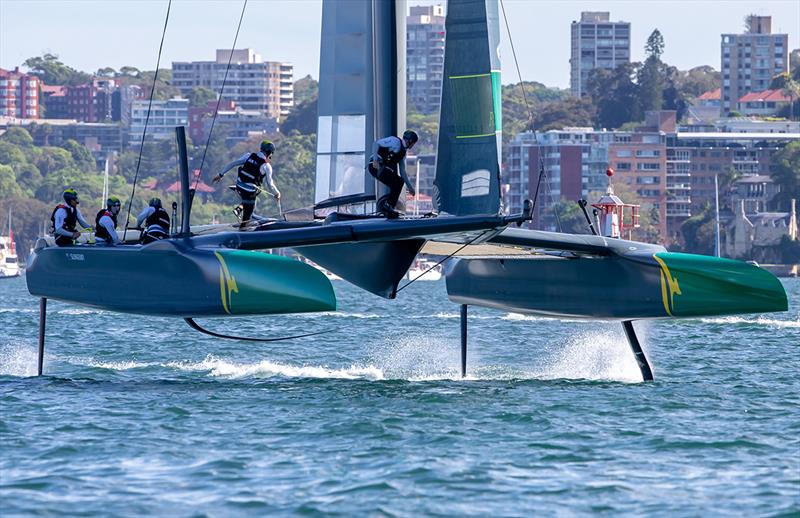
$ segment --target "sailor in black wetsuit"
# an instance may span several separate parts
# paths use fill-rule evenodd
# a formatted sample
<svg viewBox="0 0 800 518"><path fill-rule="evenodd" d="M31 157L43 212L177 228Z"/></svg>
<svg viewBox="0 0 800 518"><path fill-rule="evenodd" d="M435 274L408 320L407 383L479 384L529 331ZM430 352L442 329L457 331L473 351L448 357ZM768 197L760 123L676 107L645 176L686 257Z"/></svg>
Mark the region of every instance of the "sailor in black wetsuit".
<svg viewBox="0 0 800 518"><path fill-rule="evenodd" d="M161 200L158 198L153 198L149 201L149 205L137 216L137 227L144 228L140 240L142 244L146 244L169 237L170 223L170 219L167 211L163 209Z"/></svg>
<svg viewBox="0 0 800 518"><path fill-rule="evenodd" d="M107 201L107 207L99 211L96 216L96 229L95 234L97 245L115 245L121 242L116 230L117 226L117 216L121 209L121 203L119 198L111 196Z"/></svg>
<svg viewBox="0 0 800 518"><path fill-rule="evenodd" d="M377 203L377 211L385 213L388 218L395 218L399 216L396 206L404 184L412 195L416 194L414 189L405 171L405 157L407 150L411 149L418 140L418 136L414 131L408 130L403 133L402 139L395 136L389 136L376 141L373 147L373 151L368 168L370 174L390 189L389 193L381 197Z"/></svg>
<svg viewBox="0 0 800 518"><path fill-rule="evenodd" d="M55 238L55 242L57 246L70 246L74 244L74 239L78 238L81 234L77 230L78 222L84 228L91 228L91 226L86 222L78 208L79 201L77 192L73 189L68 189L63 192L64 203L56 206L51 215L52 231Z"/></svg>
<svg viewBox="0 0 800 518"><path fill-rule="evenodd" d="M234 167L239 166L236 189L241 198L241 211L238 207L235 211L237 215L241 214L241 228L245 227L249 221L254 211L257 196L260 192L262 183L265 183L268 191L276 200L280 200L281 194L274 182L272 174L271 158L275 150L275 146L267 140L261 142L259 153L246 153L237 160L225 166L222 171L211 180L215 183L220 181L226 172Z"/></svg>

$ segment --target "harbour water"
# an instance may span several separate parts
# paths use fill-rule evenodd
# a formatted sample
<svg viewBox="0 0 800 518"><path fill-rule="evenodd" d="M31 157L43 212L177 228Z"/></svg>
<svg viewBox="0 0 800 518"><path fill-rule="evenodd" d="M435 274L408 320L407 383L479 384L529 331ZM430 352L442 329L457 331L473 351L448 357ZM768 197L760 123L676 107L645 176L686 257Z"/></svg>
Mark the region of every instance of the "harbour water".
<svg viewBox="0 0 800 518"><path fill-rule="evenodd" d="M342 282L335 283L340 309L334 313L202 321L220 332L259 336L276 336L322 330L330 333L295 341L264 344L220 340L193 332L180 320L119 315L55 302L49 304L45 377L35 378L38 301L27 294L24 277L0 282L0 514L5 517L29 515L172 516L302 515L411 516L519 516L576 514L798 516L800 506L800 279L783 280L790 297L789 313L637 323L657 381L643 384L619 324L542 319L471 308L468 380L459 379L459 309L447 300L443 282L414 283L395 301L384 301Z"/></svg>

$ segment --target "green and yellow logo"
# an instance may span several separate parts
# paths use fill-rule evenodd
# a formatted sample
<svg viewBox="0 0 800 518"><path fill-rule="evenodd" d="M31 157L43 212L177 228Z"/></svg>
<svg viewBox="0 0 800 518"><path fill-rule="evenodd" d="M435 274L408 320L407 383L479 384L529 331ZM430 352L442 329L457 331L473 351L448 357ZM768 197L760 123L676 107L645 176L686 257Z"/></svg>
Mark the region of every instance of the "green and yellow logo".
<svg viewBox="0 0 800 518"><path fill-rule="evenodd" d="M227 314L232 314L232 295L239 292L235 278L230 272L224 259L219 252L215 251L215 255L220 263L220 289L221 301L224 309Z"/></svg>
<svg viewBox="0 0 800 518"><path fill-rule="evenodd" d="M672 276L668 267L665 262L654 254L653 257L658 263L660 267L660 276L662 296L662 301L667 315L673 316L674 304L674 295L682 295L682 293L677 278Z"/></svg>

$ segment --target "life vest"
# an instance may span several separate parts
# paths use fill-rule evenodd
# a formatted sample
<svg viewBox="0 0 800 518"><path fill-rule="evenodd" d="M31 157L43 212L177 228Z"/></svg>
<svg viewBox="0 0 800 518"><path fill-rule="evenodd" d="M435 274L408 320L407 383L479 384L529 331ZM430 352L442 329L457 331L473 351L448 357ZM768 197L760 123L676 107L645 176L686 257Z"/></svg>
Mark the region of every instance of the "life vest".
<svg viewBox="0 0 800 518"><path fill-rule="evenodd" d="M65 209L67 214L62 227L64 229L71 232L75 232L77 225L77 208L64 204L59 204L54 209L51 215L51 233L55 234L56 229L55 226L55 214L60 209Z"/></svg>
<svg viewBox="0 0 800 518"><path fill-rule="evenodd" d="M107 242L113 242L113 239L106 228L100 224L101 217L108 216L112 219L114 225L114 229L118 228L117 227L117 217L110 212L106 209L102 209L96 214L95 224L95 236L96 238L105 240Z"/></svg>
<svg viewBox="0 0 800 518"><path fill-rule="evenodd" d="M263 180L263 176L260 170L261 166L266 163L266 159L261 156L257 153L251 153L243 165L238 168L238 184L251 184L260 186Z"/></svg>
<svg viewBox="0 0 800 518"><path fill-rule="evenodd" d="M396 153L386 147L378 146L377 154L382 160L384 167L388 167L395 171L396 166L406 155L406 148L403 141L395 136L400 142L400 151Z"/></svg>
<svg viewBox="0 0 800 518"><path fill-rule="evenodd" d="M145 221L146 229L150 230L150 227L156 226L160 227L165 232L169 232L170 223L170 219L167 211L160 207L155 209L155 211L147 217Z"/></svg>

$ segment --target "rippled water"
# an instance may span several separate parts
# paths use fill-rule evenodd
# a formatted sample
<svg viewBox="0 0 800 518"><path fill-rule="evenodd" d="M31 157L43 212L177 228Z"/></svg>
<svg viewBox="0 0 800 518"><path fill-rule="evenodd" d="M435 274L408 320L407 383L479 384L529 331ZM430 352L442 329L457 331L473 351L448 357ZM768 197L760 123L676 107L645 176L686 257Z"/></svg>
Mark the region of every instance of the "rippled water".
<svg viewBox="0 0 800 518"><path fill-rule="evenodd" d="M471 308L469 377L459 380L458 307L447 301L443 283L418 282L405 290L397 301L383 301L341 282L335 283L341 311L326 314L205 321L216 330L263 336L331 329L330 334L273 345L220 340L195 333L178 320L124 316L50 302L44 378L35 378L38 301L27 294L23 279L0 282L0 515L130 515L216 516L293 514L532 516L602 512L641 515L797 515L800 511L800 280L784 281L790 296L790 313L636 324L655 370L656 382L643 383L619 324L541 319Z"/></svg>

